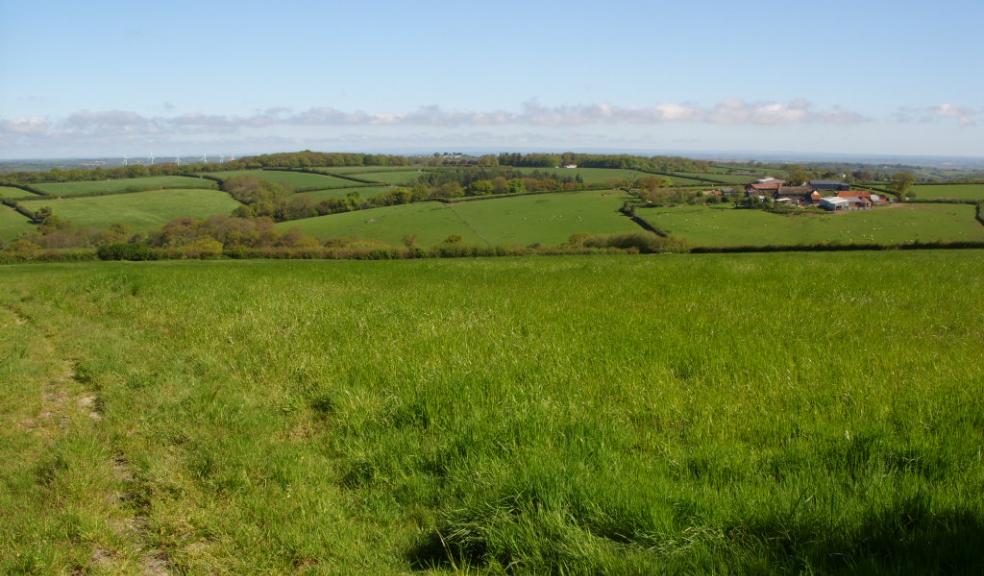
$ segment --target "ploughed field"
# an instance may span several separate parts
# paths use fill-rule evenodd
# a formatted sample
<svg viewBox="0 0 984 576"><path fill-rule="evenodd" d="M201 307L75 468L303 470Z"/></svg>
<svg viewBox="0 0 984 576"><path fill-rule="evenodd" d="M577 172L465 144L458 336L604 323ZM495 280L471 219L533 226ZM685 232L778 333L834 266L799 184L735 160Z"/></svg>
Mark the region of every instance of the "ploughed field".
<svg viewBox="0 0 984 576"><path fill-rule="evenodd" d="M141 192L74 198L29 200L18 204L32 211L36 211L43 207L49 207L56 216L67 220L77 227L107 228L115 224L126 224L139 231L147 231L158 228L176 218L183 217L205 218L218 214L229 214L241 205L225 192L212 189L170 189Z"/></svg>
<svg viewBox="0 0 984 576"><path fill-rule="evenodd" d="M785 215L758 210L725 207L681 206L636 209L636 215L661 230L694 246L724 247L729 246L800 245L822 243L859 244L902 244L912 242L939 242L984 241L984 226L975 219L975 206L958 204L905 204L870 209L827 214L805 213Z"/></svg>
<svg viewBox="0 0 984 576"><path fill-rule="evenodd" d="M524 246L531 244L558 245L568 241L573 234L639 233L642 229L618 211L628 196L618 191L583 191L543 194L464 201L455 203L423 202L342 213L285 222L277 225L285 230L295 228L321 239L340 238L355 238L400 246L406 237L414 236L418 245L429 246L443 242L450 236L460 236L463 242L473 245Z"/></svg>
<svg viewBox="0 0 984 576"><path fill-rule="evenodd" d="M984 528L984 274L984 251L561 257L373 262L259 261L53 264L0 266L0 573L410 573L414 571L489 573L982 573Z"/></svg>

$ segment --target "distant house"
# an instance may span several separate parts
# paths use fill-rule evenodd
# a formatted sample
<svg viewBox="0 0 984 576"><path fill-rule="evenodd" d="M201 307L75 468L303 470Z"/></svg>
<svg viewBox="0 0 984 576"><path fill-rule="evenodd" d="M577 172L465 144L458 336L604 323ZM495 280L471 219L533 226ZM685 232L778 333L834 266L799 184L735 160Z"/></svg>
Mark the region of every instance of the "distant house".
<svg viewBox="0 0 984 576"><path fill-rule="evenodd" d="M766 177L758 179L756 182L758 184L767 184L771 183L778 182L781 184L784 182L782 181L770 176L766 176Z"/></svg>
<svg viewBox="0 0 984 576"><path fill-rule="evenodd" d="M829 211L835 211L848 210L850 207L850 203L847 199L834 196L832 197L827 197L820 200L819 205L822 208Z"/></svg>
<svg viewBox="0 0 984 576"><path fill-rule="evenodd" d="M575 169L579 166L576 164L566 164L562 166L564 167L562 168L569 169Z"/></svg>
<svg viewBox="0 0 984 576"><path fill-rule="evenodd" d="M846 191L850 190L850 185L846 183L838 181L820 180L811 180L808 184L813 190L826 191Z"/></svg>

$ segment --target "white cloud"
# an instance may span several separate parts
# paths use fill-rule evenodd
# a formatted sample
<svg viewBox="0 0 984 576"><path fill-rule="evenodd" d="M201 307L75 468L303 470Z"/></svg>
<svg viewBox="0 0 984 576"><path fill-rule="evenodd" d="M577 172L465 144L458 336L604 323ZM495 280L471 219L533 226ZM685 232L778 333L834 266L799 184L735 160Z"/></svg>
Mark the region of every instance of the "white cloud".
<svg viewBox="0 0 984 576"><path fill-rule="evenodd" d="M976 109L969 107L956 105L949 103L944 103L939 105L919 108L902 108L897 111L895 117L901 122L918 122L925 123L952 120L956 121L962 126L974 126L984 113L984 109Z"/></svg>

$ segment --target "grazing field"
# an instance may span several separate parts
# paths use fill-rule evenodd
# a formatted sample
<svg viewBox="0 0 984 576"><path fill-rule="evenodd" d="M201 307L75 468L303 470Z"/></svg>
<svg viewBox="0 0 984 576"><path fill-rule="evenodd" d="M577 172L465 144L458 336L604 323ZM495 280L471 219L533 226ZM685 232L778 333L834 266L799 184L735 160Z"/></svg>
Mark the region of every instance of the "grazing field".
<svg viewBox="0 0 984 576"><path fill-rule="evenodd" d="M653 174L636 170L626 169L594 168L528 168L524 167L516 169L525 173L539 172L574 178L579 174L586 185L597 185L610 184L622 181L631 182L641 178L655 177L671 178L673 185L681 185L702 184L699 181L681 177L672 177Z"/></svg>
<svg viewBox="0 0 984 576"><path fill-rule="evenodd" d="M915 194L917 199L924 200L948 199L963 200L984 200L984 184L947 184L931 185L917 185L913 186L912 190Z"/></svg>
<svg viewBox="0 0 984 576"><path fill-rule="evenodd" d="M708 172L710 173L679 173L675 176L688 177L695 179L705 178L729 185L736 185L747 184L753 182L758 178L757 176L735 175Z"/></svg>
<svg viewBox="0 0 984 576"><path fill-rule="evenodd" d="M22 198L37 197L37 195L31 192L19 188L6 186L0 186L0 199L7 199Z"/></svg>
<svg viewBox="0 0 984 576"><path fill-rule="evenodd" d="M159 190L126 194L77 198L33 200L18 203L34 212L44 206L50 207L55 215L67 220L77 227L106 228L114 224L127 224L140 231L157 228L178 217L190 217L203 218L217 214L229 214L240 205L227 194L217 190L195 189L176 189L172 190Z"/></svg>
<svg viewBox="0 0 984 576"><path fill-rule="evenodd" d="M601 234L642 231L639 227L618 212L625 197L620 191L588 191L476 200L451 204L424 202L337 214L282 223L277 226L297 229L323 239L345 237L380 241L398 246L406 236L415 236L419 245L428 246L440 243L452 235L460 235L465 243L483 245L526 245L537 243L548 245L562 244L576 233Z"/></svg>
<svg viewBox="0 0 984 576"><path fill-rule="evenodd" d="M0 266L0 486L0 573L344 574L477 573L501 574L910 573L980 574L984 569L984 461L981 456L984 427L984 251L916 252L439 260L386 262L178 262Z"/></svg>
<svg viewBox="0 0 984 576"><path fill-rule="evenodd" d="M23 233L32 229L33 227L29 220L12 208L6 205L0 204L0 240L9 240L18 236Z"/></svg>
<svg viewBox="0 0 984 576"><path fill-rule="evenodd" d="M298 193L297 196L309 197L319 201L331 198L344 198L351 193L358 193L361 198L368 198L391 191L394 187L386 186L356 186L348 188L333 188L322 190L317 190L308 192ZM349 184L355 184L353 181Z"/></svg>
<svg viewBox="0 0 984 576"><path fill-rule="evenodd" d="M984 226L974 219L975 207L966 205L949 205L912 204L843 213L782 215L763 211L722 207L681 206L665 208L643 208L636 211L637 216L675 237L683 239L696 246L744 246L812 244L820 242L850 244L866 243L895 244L918 241L984 241Z"/></svg>
<svg viewBox="0 0 984 576"><path fill-rule="evenodd" d="M153 176L147 177L103 180L97 181L78 181L34 184L34 187L50 195L64 197L104 193L111 194L172 188L197 189L217 187L214 181L195 177L177 176Z"/></svg>
<svg viewBox="0 0 984 576"><path fill-rule="evenodd" d="M420 165L411 165L409 166L354 166L332 167L314 167L313 170L322 171L330 174L332 173L357 176L362 173L375 172L388 172L392 171L396 172L407 171L422 171L427 169L434 170L434 167L428 167Z"/></svg>
<svg viewBox="0 0 984 576"><path fill-rule="evenodd" d="M208 174L221 179L247 175L287 186L298 192L334 188L352 187L353 181L326 175L304 172L298 172L274 170L239 170L235 171L212 172Z"/></svg>
<svg viewBox="0 0 984 576"><path fill-rule="evenodd" d="M358 178L393 185L409 185L415 183L424 172L422 170L412 169L365 172L358 173L350 175Z"/></svg>

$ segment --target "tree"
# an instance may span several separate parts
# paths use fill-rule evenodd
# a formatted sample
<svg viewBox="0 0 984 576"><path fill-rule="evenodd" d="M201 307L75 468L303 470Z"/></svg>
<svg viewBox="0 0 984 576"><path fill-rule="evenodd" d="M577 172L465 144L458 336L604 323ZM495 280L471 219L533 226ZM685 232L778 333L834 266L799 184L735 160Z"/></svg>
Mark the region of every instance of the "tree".
<svg viewBox="0 0 984 576"><path fill-rule="evenodd" d="M905 200L914 197L911 191L912 186L915 180L915 176L910 172L899 172L894 175L891 182L890 189L897 194L900 200Z"/></svg>

